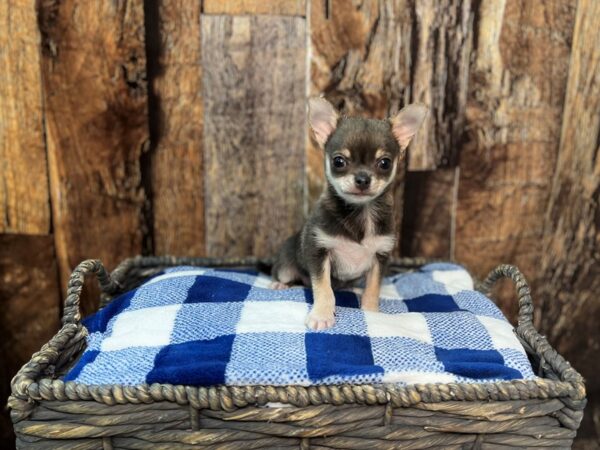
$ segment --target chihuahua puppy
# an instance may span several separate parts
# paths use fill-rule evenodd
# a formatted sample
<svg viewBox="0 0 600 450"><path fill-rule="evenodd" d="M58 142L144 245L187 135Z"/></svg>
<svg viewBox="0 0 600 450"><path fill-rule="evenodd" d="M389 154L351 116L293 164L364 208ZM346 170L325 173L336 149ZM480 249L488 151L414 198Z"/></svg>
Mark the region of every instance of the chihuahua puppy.
<svg viewBox="0 0 600 450"><path fill-rule="evenodd" d="M399 162L404 157L407 146L421 125L427 113L427 107L417 104L410 104L389 120L381 120L341 117L331 104L323 98L311 98L309 102L309 122L318 143L325 152L326 188L301 231L285 241L271 269L275 287L282 288L299 282L312 287L314 302L313 307L306 320L306 326L317 331L334 326L335 297L332 289L350 285L366 276L365 287L361 302L361 309L378 312L381 278L391 251L395 245L392 186Z"/></svg>

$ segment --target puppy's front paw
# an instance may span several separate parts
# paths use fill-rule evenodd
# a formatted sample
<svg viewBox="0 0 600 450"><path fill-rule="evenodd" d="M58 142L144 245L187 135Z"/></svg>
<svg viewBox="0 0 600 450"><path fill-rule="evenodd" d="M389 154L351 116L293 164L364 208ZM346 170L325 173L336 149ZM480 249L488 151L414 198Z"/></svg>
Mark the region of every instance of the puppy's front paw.
<svg viewBox="0 0 600 450"><path fill-rule="evenodd" d="M362 305L361 308L363 311L378 312L379 312L379 308L378 305L374 305L366 304L364 305Z"/></svg>
<svg viewBox="0 0 600 450"><path fill-rule="evenodd" d="M371 294L367 292L362 296L361 301L361 309L364 311L379 312L379 296Z"/></svg>
<svg viewBox="0 0 600 450"><path fill-rule="evenodd" d="M291 287L292 286L287 284L279 281L273 281L269 286L270 289L276 290L280 290L287 289Z"/></svg>
<svg viewBox="0 0 600 450"><path fill-rule="evenodd" d="M322 330L327 329L333 327L335 321L334 310L329 308L325 309L317 308L313 307L312 311L308 315L305 322L307 327L314 330Z"/></svg>

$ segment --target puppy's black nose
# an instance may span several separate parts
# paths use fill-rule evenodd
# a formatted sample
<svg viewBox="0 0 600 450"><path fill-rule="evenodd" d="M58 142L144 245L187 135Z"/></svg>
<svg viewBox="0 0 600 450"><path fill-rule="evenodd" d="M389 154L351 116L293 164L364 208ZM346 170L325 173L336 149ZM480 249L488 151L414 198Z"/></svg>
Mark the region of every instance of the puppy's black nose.
<svg viewBox="0 0 600 450"><path fill-rule="evenodd" d="M360 172L355 175L355 184L357 188L361 190L365 190L369 188L371 182L371 178L370 175L364 172Z"/></svg>

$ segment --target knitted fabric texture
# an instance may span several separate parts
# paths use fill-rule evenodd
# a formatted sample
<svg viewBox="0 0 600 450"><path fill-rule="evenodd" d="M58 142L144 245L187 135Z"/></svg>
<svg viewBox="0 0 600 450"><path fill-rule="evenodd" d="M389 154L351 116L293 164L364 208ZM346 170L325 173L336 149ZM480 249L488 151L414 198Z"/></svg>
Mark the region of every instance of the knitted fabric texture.
<svg viewBox="0 0 600 450"><path fill-rule="evenodd" d="M461 266L447 263L428 264L417 271L384 278L381 291L380 313L359 310L361 287L336 292L336 325L322 332L306 329L304 322L313 302L312 291L301 286L277 291L269 288L272 279L256 272L192 267L170 268L148 280L139 287L116 298L105 308L83 321L89 332L86 351L64 379L92 385L158 383L206 386L222 384L235 385L304 385L325 384L481 382L535 378L528 359L511 326L491 300L474 290L472 277Z"/></svg>

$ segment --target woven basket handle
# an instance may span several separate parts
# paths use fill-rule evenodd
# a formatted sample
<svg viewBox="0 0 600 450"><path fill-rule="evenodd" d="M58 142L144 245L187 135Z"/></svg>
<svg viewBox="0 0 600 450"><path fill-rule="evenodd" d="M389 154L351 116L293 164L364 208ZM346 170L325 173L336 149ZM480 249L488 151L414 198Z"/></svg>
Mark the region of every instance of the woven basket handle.
<svg viewBox="0 0 600 450"><path fill-rule="evenodd" d="M494 285L500 278L509 278L514 282L516 289L519 303L518 322L519 328L533 324L533 302L529 285L524 276L516 266L506 264L502 264L493 269L487 276L481 285L481 291L488 295Z"/></svg>
<svg viewBox="0 0 600 450"><path fill-rule="evenodd" d="M113 294L118 291L120 287L118 283L113 280L101 261L89 259L82 262L73 270L68 283L67 291L62 320L63 325L68 324L79 324L81 320L80 303L80 299L85 276L93 273L97 277L101 291L107 294Z"/></svg>

